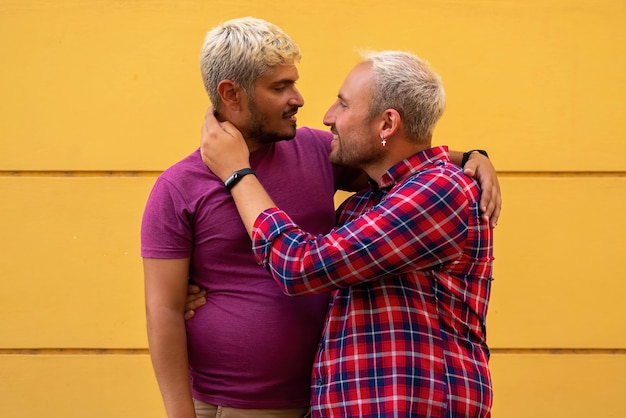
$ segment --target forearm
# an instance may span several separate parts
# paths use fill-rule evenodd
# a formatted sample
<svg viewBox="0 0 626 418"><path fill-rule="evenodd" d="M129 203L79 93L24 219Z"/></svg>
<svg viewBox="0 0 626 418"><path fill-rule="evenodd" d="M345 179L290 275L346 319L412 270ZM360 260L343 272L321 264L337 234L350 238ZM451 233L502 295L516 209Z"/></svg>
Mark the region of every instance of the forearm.
<svg viewBox="0 0 626 418"><path fill-rule="evenodd" d="M266 266L284 292L290 295L324 292L356 285L373 280L378 280L413 272L417 269L427 270L459 257L463 242L458 241L466 236L467 205L449 206L449 201L462 202L466 194L456 181L441 176L435 181L427 177L423 182L413 181L411 185L399 188L382 202L359 217L324 235L313 235L299 229L285 212L274 210L266 212L257 220L253 238L253 251L258 262ZM433 219L442 219L437 228L432 229ZM349 210L359 208L358 200L354 200ZM367 200L367 194L358 199ZM389 216L390 211L394 211L394 217Z"/></svg>
<svg viewBox="0 0 626 418"><path fill-rule="evenodd" d="M167 413L168 418L195 418L195 412L192 399L188 370L188 359L186 341L186 332L183 317L181 312L164 307L157 307L149 309L147 318L148 332L148 338L152 363Z"/></svg>
<svg viewBox="0 0 626 418"><path fill-rule="evenodd" d="M230 191L235 202L241 218L250 237L252 237L252 232L255 222L259 215L265 210L276 206L259 181L254 175L247 175L238 182Z"/></svg>

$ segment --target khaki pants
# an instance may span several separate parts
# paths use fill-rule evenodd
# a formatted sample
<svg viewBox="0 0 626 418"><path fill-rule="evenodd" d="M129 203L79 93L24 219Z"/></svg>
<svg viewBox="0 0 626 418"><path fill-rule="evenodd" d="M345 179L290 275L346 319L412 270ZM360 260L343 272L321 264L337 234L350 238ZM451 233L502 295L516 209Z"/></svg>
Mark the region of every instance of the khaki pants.
<svg viewBox="0 0 626 418"><path fill-rule="evenodd" d="M309 412L309 408L285 409L242 409L218 406L205 403L195 399L193 400L197 418L305 418L310 416Z"/></svg>

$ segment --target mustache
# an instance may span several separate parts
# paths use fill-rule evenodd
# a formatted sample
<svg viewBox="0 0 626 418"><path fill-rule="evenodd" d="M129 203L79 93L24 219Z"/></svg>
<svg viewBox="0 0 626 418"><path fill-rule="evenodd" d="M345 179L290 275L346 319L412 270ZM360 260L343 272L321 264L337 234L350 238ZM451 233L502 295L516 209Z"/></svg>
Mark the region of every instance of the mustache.
<svg viewBox="0 0 626 418"><path fill-rule="evenodd" d="M299 110L299 108L295 106L293 107L292 107L283 112L282 116L283 118L288 117L290 117L296 114Z"/></svg>

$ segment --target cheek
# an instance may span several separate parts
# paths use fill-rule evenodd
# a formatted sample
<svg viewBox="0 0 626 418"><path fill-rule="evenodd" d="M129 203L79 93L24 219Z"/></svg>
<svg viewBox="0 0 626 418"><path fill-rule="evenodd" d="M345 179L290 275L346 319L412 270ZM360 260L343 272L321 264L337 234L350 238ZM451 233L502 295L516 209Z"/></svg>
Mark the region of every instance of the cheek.
<svg viewBox="0 0 626 418"><path fill-rule="evenodd" d="M355 125L353 119L350 115L344 112L336 116L335 125L340 134L347 135L351 135L355 129L358 129L358 125Z"/></svg>

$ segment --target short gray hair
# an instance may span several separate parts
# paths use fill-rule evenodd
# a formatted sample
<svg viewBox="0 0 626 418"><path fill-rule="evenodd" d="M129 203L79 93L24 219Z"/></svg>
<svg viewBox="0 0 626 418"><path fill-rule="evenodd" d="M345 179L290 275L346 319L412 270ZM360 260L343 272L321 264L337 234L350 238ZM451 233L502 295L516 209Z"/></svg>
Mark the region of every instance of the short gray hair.
<svg viewBox="0 0 626 418"><path fill-rule="evenodd" d="M264 20L251 17L244 17L230 20L222 23L207 33L202 47L201 58L201 72L204 85L212 104L216 107L221 103L217 89L219 83L223 80L230 80L243 88L249 96L252 93L256 79L280 65L298 63L301 57L300 49L285 32L275 25Z"/></svg>
<svg viewBox="0 0 626 418"><path fill-rule="evenodd" d="M432 137L433 131L445 108L445 94L440 76L424 61L415 55L407 52L395 51L382 51L363 54L364 62L371 63L374 81L369 109L371 116L377 115L389 108L395 109L400 115L405 126L407 135L416 140L422 140Z"/></svg>

